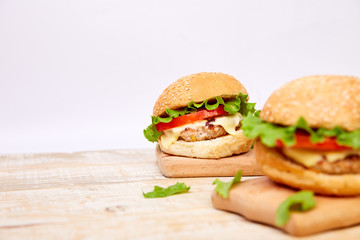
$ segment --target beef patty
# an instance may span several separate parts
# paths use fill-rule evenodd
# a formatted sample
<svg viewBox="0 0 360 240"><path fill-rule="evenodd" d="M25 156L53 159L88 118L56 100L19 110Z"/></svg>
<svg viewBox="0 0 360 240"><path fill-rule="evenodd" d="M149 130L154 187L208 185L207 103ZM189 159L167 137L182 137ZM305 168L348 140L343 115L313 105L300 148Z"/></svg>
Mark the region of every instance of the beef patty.
<svg viewBox="0 0 360 240"><path fill-rule="evenodd" d="M327 160L322 160L312 167L315 171L317 171L329 174L355 174L360 173L360 156L358 155L350 155L344 159L333 162L325 161Z"/></svg>
<svg viewBox="0 0 360 240"><path fill-rule="evenodd" d="M228 134L222 126L215 126L211 127L205 126L198 129L186 128L185 130L180 133L180 135L179 139L182 140L189 142L200 141L212 139Z"/></svg>
<svg viewBox="0 0 360 240"><path fill-rule="evenodd" d="M214 125L211 123L215 121L215 119L214 118L210 118L203 127L197 129L187 128L180 133L179 140L183 140L189 142L200 141L214 139L228 134L224 128L222 126L218 125ZM240 128L240 124L239 124L236 129Z"/></svg>

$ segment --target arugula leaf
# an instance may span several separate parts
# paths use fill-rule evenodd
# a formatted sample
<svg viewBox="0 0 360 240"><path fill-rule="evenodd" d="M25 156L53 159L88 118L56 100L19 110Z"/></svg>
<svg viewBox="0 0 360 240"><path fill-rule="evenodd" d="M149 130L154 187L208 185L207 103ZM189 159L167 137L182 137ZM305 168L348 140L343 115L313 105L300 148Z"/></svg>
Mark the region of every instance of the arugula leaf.
<svg viewBox="0 0 360 240"><path fill-rule="evenodd" d="M312 209L316 204L316 203L313 192L305 190L296 193L290 196L279 205L276 212L276 226L282 226L286 224L290 217L290 212L291 210L302 211L306 211Z"/></svg>
<svg viewBox="0 0 360 240"><path fill-rule="evenodd" d="M266 145L270 147L274 147L278 138L283 142L285 146L291 146L295 144L295 133L298 129L302 129L310 134L310 142L316 143L324 141L324 137L336 137L336 142L340 145L348 146L356 149L360 148L360 129L352 132L348 132L338 126L332 129L323 129L325 128L314 129L310 128L305 119L300 117L297 123L293 126L283 126L270 123L264 121L259 118L256 113L245 116L242 121L242 127L245 136L249 138L253 138L260 137L261 141Z"/></svg>
<svg viewBox="0 0 360 240"><path fill-rule="evenodd" d="M165 197L181 193L189 192L190 186L188 187L183 183L181 183L177 182L177 183L166 188L163 188L158 186L154 186L154 190L152 192L144 193L143 194L144 197L147 198L156 198Z"/></svg>
<svg viewBox="0 0 360 240"><path fill-rule="evenodd" d="M227 198L228 196L229 191L231 187L234 183L237 183L241 181L242 172L240 169L236 174L232 181L228 182L224 182L218 179L215 179L214 183L213 181L213 185L217 184L216 187L216 192L221 196L224 198Z"/></svg>
<svg viewBox="0 0 360 240"><path fill-rule="evenodd" d="M177 110L166 109L167 117L158 117L152 116L152 124L147 127L144 131L144 136L151 142L156 142L160 136L161 136L162 132L157 132L155 126L158 122L169 123L174 118L190 113L196 112L198 108L204 107L208 110L213 110L219 107L220 104L224 106L224 110L230 114L235 114L233 113L240 112L244 116L250 114L254 114L256 110L255 107L255 103L248 103L247 99L248 95L245 95L240 92L234 100L229 100L225 102L222 97L217 97L214 99L208 99L200 103L196 103L192 101L188 104L188 106L183 109Z"/></svg>

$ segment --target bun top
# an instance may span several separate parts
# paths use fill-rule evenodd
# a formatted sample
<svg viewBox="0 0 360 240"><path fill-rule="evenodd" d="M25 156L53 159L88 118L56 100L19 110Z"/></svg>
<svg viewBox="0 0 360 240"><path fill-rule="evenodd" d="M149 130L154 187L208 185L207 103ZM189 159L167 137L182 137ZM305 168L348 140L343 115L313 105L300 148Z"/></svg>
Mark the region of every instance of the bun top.
<svg viewBox="0 0 360 240"><path fill-rule="evenodd" d="M153 109L153 116L161 116L165 114L167 109L176 109L185 107L192 101L198 103L208 99L215 99L216 97L231 98L235 96L240 92L243 94L247 94L245 87L237 80L232 76L222 73L204 72L200 73L188 75L181 78L167 87L159 97L156 102Z"/></svg>
<svg viewBox="0 0 360 240"><path fill-rule="evenodd" d="M360 129L360 78L349 76L320 75L318 76L307 76L293 81L286 84L272 94L266 102L262 111L261 110L260 118L265 121L288 126L295 125L299 118L302 117L306 120L310 127L315 128L323 127L329 129L333 128L337 126L341 127L348 131L352 131Z"/></svg>

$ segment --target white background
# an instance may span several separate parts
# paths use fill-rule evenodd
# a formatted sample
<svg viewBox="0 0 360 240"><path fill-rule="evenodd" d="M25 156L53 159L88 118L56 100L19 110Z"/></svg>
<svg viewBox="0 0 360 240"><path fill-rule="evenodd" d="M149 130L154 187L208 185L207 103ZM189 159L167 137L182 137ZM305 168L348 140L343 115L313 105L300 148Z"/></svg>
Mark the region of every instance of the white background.
<svg viewBox="0 0 360 240"><path fill-rule="evenodd" d="M201 0L197 1L141 0L130 1L110 0L38 0L0 0L0 153L49 152L63 152L128 148L153 148L154 144L147 142L141 131L149 124L154 102L167 85L184 75L205 71L216 71L231 74L243 83L250 93L251 101L261 108L271 92L286 82L305 75L318 74L343 74L360 76L360 1L256 1L217 1Z"/></svg>

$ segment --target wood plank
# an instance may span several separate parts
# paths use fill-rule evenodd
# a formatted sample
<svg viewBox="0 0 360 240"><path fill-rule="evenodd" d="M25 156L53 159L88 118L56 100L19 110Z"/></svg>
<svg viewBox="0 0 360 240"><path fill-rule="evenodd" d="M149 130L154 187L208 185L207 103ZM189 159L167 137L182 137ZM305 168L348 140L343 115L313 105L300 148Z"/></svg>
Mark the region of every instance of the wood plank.
<svg viewBox="0 0 360 240"><path fill-rule="evenodd" d="M230 191L227 199L222 198L213 190L212 200L213 206L218 209L234 212L240 214L253 221L264 223L270 225L275 226L276 211L279 205L288 197L298 191L287 187L276 184L266 177L261 178L253 179L233 186ZM328 197L315 195L316 205L313 209L303 212L293 212L290 216L289 221L283 226L279 228L293 235L299 236L303 236L334 229L355 225L360 223L360 197Z"/></svg>
<svg viewBox="0 0 360 240"><path fill-rule="evenodd" d="M255 156L253 150L243 154L217 159L201 159L178 156L171 155L164 152L157 145L156 150L156 155L159 167L162 174L167 177L206 177L229 176L234 176L241 168L243 176L252 176L263 175L260 167L256 161Z"/></svg>
<svg viewBox="0 0 360 240"><path fill-rule="evenodd" d="M40 154L28 154L0 155L0 191L35 189L87 184L116 183L121 182L146 180L163 178L156 163L155 152L153 149L138 149L134 150L124 150L102 151L86 152L64 153Z"/></svg>
<svg viewBox="0 0 360 240"><path fill-rule="evenodd" d="M245 239L279 239L288 240L297 239L268 226L251 222L236 214L218 210L212 207L211 200L211 194L214 189L214 177L194 178L165 178L160 172L156 162L154 149L146 150L123 150L61 154L9 155L0 157L0 239L160 239L233 239L235 235ZM191 186L190 192L161 199L145 199L141 193L151 191L155 185L164 187L174 184L179 181ZM303 238L307 240L318 239L322 240L329 239L357 239L360 234L360 228L354 227ZM229 181L231 177L219 177L224 181ZM244 177L244 181L255 177Z"/></svg>
<svg viewBox="0 0 360 240"><path fill-rule="evenodd" d="M0 194L0 239L153 239L232 239L236 236L240 236L244 239L277 239L290 240L297 239L266 225L253 223L235 214L217 210L212 207L210 197L214 188L212 184L213 178L193 178L191 179L164 179L112 184L88 185L82 185L63 188L13 191ZM176 183L178 180L191 186L190 192L165 198L155 199L144 199L141 191L151 191L154 185L166 186ZM316 238L309 237L304 239L318 239L322 240L329 239L340 239L344 236L348 239L358 239L360 228L355 227L316 235ZM222 178L222 180L229 180L229 178Z"/></svg>

